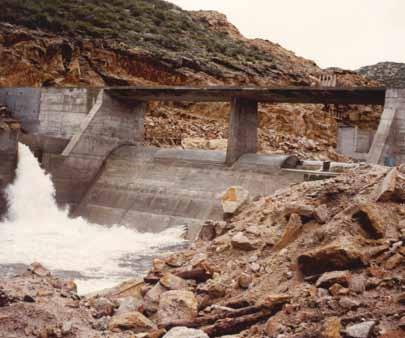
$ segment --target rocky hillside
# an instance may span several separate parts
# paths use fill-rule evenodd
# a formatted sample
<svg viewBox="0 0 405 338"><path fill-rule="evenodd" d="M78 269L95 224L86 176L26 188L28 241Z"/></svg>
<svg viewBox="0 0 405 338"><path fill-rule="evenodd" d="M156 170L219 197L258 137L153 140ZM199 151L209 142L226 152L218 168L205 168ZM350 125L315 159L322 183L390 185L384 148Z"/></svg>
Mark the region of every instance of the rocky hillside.
<svg viewBox="0 0 405 338"><path fill-rule="evenodd" d="M377 64L360 68L358 71L358 73L368 78L368 79L377 81L383 83L386 87L401 88L405 88L405 63L387 62L382 62Z"/></svg>
<svg viewBox="0 0 405 338"><path fill-rule="evenodd" d="M248 40L241 35L235 26L229 23L224 15L214 12L188 12L163 0L91 0L87 1L75 0L4 0L0 18L2 24L0 28L1 57L1 85L77 85L157 83L168 84L252 84L307 85L316 84L321 69L313 62L299 57L276 44L262 40ZM351 72L350 85L368 85L368 81ZM28 76L22 77L23 71L28 72Z"/></svg>
<svg viewBox="0 0 405 338"><path fill-rule="evenodd" d="M223 14L209 11L188 12L167 2L159 0L92 0L88 1L70 0L5 0L0 16L0 86L94 86L117 85L196 85L314 86L319 85L318 76L325 71L337 74L338 86L372 86L377 84L351 71L322 70L312 61L299 57L279 45L266 40L255 39L250 40L242 36L235 26L229 23ZM260 109L261 117L261 150L266 151L291 151L303 157L342 159L333 150L336 144L337 123L330 113L335 108L319 106L262 105ZM154 105L146 125L148 140L156 145L164 146L182 145L190 137L198 137L208 141L226 138L226 119L229 109L227 105ZM355 108L342 106L336 108L345 123L358 125L363 128L375 128L381 111L377 108ZM190 118L199 133L189 132Z"/></svg>
<svg viewBox="0 0 405 338"><path fill-rule="evenodd" d="M166 84L196 84L204 78L204 83L277 83L310 85L309 74L320 71L313 62L295 57L291 52L288 58L280 57L279 52L272 54L260 47L245 41L234 28L232 33L224 16L219 16L221 29L217 30L218 15L187 12L165 1L157 0L102 1L56 0L49 1L23 0L5 0L4 9L0 15L0 20L17 26L3 26L1 31L5 54L14 61L7 69L10 72L29 68L30 77L19 80L31 85L124 84L137 84L141 81ZM20 81L11 78L9 82L4 79L3 85L17 85ZM2 69L3 78L7 73L6 69ZM40 74L41 69L46 68L44 73Z"/></svg>

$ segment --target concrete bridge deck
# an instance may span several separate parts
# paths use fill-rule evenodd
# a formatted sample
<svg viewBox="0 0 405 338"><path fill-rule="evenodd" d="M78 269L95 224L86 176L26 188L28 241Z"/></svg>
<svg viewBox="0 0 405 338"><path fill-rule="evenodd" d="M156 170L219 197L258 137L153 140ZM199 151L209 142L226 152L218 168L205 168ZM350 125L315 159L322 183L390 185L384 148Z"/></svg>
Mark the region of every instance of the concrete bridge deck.
<svg viewBox="0 0 405 338"><path fill-rule="evenodd" d="M301 103L324 104L365 104L384 105L386 88L334 88L298 87L280 88L276 87L268 88L242 87L164 87L111 87L105 89L106 93L120 100L128 102L141 101L168 101L173 102L177 101L194 102L230 102L235 99L240 99L266 103Z"/></svg>

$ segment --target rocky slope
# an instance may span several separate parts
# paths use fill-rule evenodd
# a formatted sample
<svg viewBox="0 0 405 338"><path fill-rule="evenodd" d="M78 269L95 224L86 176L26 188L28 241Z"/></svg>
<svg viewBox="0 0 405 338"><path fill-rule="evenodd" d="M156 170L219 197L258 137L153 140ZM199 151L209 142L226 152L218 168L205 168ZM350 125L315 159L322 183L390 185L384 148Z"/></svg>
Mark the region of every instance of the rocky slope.
<svg viewBox="0 0 405 338"><path fill-rule="evenodd" d="M283 337L288 338L314 337L337 338L396 338L403 337L405 328L405 247L404 168L389 168L364 166L329 180L302 183L241 205L227 221L215 223L209 222L204 225L197 241L184 251L154 260L152 269L143 281L131 281L112 290L81 298L76 295L74 284L53 278L39 265L32 266L31 271L10 280L0 279L0 320L4 337L107 337L191 338L224 337L230 334L235 338ZM224 207L230 211L227 201L234 201L233 195L242 196L235 187L222 197Z"/></svg>
<svg viewBox="0 0 405 338"><path fill-rule="evenodd" d="M405 88L405 63L387 62L382 62L377 64L360 68L357 72L371 80L374 80L384 84L385 86L395 88Z"/></svg>
<svg viewBox="0 0 405 338"><path fill-rule="evenodd" d="M167 2L158 0L149 1L143 0L85 1L71 0L63 1L5 0L4 10L0 14L0 86L95 86L118 85L189 85L315 86L319 84L318 77L323 71L313 62L300 57L278 45L269 41L257 39L248 40L220 13L207 11L187 12ZM261 105L261 146L262 151L291 151L303 157L342 159L333 149L336 145L337 123L331 116L331 110L338 110L343 122L366 128L375 128L381 112L381 108L274 105ZM161 146L173 146L173 136L178 139L175 143L200 144L198 140L188 140L194 137L219 144L226 135L226 122L229 109L228 105L155 105L148 118L147 131L148 139L153 139L153 144ZM373 86L378 84L353 72L332 70L337 74L338 86ZM193 127L198 133L187 131L191 119ZM279 146L280 139L285 145Z"/></svg>

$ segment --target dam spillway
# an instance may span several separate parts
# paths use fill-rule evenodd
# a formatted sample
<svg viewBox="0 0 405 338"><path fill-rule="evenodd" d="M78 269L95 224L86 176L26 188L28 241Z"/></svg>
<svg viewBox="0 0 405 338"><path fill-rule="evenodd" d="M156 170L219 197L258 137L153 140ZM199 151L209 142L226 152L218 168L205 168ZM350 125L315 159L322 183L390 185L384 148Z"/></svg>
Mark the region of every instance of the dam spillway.
<svg viewBox="0 0 405 338"><path fill-rule="evenodd" d="M257 102L323 103L384 104L391 106L403 96L401 91L386 90L382 88L367 89L311 88L147 88L119 88L70 88L66 89L50 88L0 88L0 103L7 105L21 124L23 132L20 139L33 150L45 170L51 174L56 191L56 199L60 205L70 205L74 216L82 216L94 222L106 225L121 224L144 231L151 230L158 231L174 225L183 224L188 225L190 237L196 234L196 225L207 219L222 219L218 196L223 190L232 185L240 185L249 190L252 198L264 194L269 194L289 184L302 181L303 174L282 171L286 168L295 168L298 159L287 155L257 155ZM161 149L144 146L144 117L148 100L198 102L231 101L231 106L228 148L226 153L197 150ZM382 158L388 148L377 144L372 148Z"/></svg>
<svg viewBox="0 0 405 338"><path fill-rule="evenodd" d="M197 150L162 149L149 147L123 146L109 156L97 178L76 208L74 214L82 216L98 224L121 224L142 231L159 232L175 225L186 225L188 229L188 237L193 238L204 220L221 220L223 216L219 195L230 186L239 185L248 190L252 197L271 193L291 183L304 180L301 174L283 173L280 167L289 165L293 167L296 163L295 157L277 156L244 155L231 169L225 165L225 154L220 152Z"/></svg>

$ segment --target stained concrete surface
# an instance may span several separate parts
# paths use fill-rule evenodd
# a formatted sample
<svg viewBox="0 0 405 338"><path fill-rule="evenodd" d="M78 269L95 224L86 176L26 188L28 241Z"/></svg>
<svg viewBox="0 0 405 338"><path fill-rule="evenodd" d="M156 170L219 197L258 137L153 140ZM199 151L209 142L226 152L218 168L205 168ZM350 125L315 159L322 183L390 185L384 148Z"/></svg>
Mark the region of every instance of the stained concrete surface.
<svg viewBox="0 0 405 338"><path fill-rule="evenodd" d="M142 232L149 231L156 232L178 225L185 225L188 230L188 237L193 237L205 219L219 220L224 217L220 202L220 194L231 185L240 185L249 190L251 198L272 193L295 182L300 182L304 179L301 174L281 172L283 164L294 165L294 158L283 156L274 156L250 155L245 159L241 158L232 168L225 164L225 153L211 151L197 150L186 151L173 149L164 149L129 146L120 148L109 157L96 181L92 185L75 211L76 216L82 216L93 222L106 225L121 224ZM262 163L256 169L253 162ZM267 163L267 170L263 170Z"/></svg>

